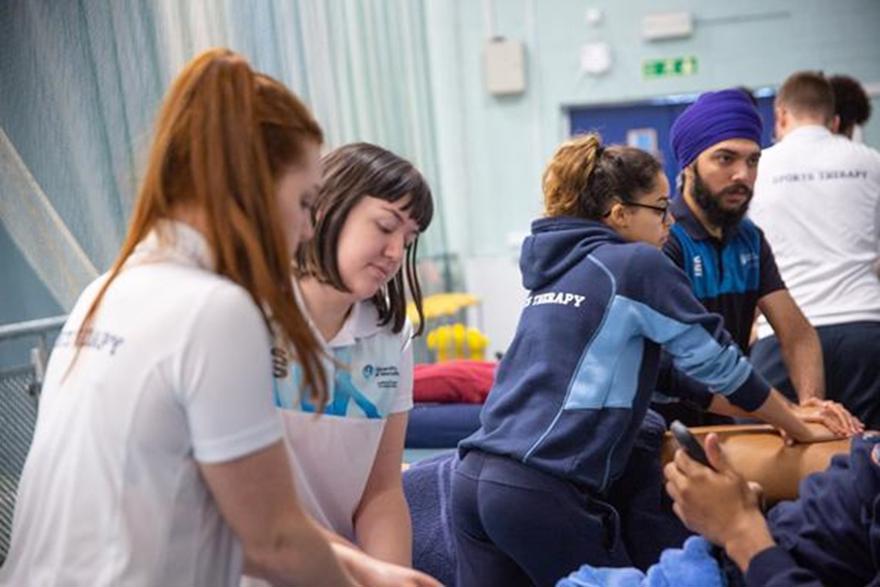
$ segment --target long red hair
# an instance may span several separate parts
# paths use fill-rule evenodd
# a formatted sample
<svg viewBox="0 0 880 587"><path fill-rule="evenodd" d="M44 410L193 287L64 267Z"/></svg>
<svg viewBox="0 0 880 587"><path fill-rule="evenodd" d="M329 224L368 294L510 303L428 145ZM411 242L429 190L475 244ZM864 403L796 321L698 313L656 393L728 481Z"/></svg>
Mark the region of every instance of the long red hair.
<svg viewBox="0 0 880 587"><path fill-rule="evenodd" d="M302 162L307 142L319 145L324 141L321 129L305 105L279 82L270 77L253 71L244 58L224 48L206 50L191 61L177 77L161 107L144 177L124 243L106 279L85 316L76 339L77 355L104 295L139 242L143 240L159 220L173 217L173 211L181 207L201 210L215 271L246 289L274 332L291 344L304 373L303 383L318 406L324 406L328 394L319 357L321 350L294 298L291 276L291 259L281 224L275 190L277 181L286 170Z"/></svg>

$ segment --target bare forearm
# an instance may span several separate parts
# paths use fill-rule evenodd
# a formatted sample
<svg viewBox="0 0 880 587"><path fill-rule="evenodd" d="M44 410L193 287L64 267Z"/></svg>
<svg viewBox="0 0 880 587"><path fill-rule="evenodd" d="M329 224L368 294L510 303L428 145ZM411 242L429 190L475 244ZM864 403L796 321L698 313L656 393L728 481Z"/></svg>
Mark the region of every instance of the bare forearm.
<svg viewBox="0 0 880 587"><path fill-rule="evenodd" d="M790 339L779 339L784 361L800 402L810 398L824 399L825 395L824 370L821 346L815 330L811 327L807 327Z"/></svg>
<svg viewBox="0 0 880 587"><path fill-rule="evenodd" d="M737 565L744 574L747 570L751 560L759 553L774 546L775 542L762 515L757 512L750 512L748 516L744 515L738 520L732 521L731 526L734 530L723 545L728 555Z"/></svg>
<svg viewBox="0 0 880 587"><path fill-rule="evenodd" d="M758 306L770 323L778 338L781 351L791 380L796 390L801 403L808 399L824 399L825 394L824 383L824 374L821 345L817 333L803 314L787 290L782 289L762 297L758 302Z"/></svg>
<svg viewBox="0 0 880 587"><path fill-rule="evenodd" d="M278 441L265 448L235 460L218 463L199 463L200 471L225 520L241 542L246 574L266 579L277 585L319 585L347 586L353 584L345 574L320 530L299 505L283 443Z"/></svg>
<svg viewBox="0 0 880 587"><path fill-rule="evenodd" d="M393 488L380 493L366 500L356 514L355 529L359 546L368 554L381 560L408 567L412 566L412 530L409 510L402 489Z"/></svg>
<svg viewBox="0 0 880 587"><path fill-rule="evenodd" d="M327 541L320 538L322 533L314 523L303 518L293 532L279 532L276 539L269 547L245 551L245 573L265 579L274 585L322 585L347 586L352 585Z"/></svg>
<svg viewBox="0 0 880 587"><path fill-rule="evenodd" d="M757 417L765 422L785 431L796 440L801 440L809 437L810 435L808 428L796 415L792 406L785 397L775 389L772 389L766 401L758 409L751 413L752 416Z"/></svg>

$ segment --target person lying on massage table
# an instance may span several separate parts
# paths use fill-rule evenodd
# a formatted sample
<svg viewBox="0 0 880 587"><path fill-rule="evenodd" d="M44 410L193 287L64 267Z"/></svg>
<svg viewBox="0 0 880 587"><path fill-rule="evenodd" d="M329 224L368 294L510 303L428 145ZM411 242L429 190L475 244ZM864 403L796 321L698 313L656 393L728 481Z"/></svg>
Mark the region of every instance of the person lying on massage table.
<svg viewBox="0 0 880 587"><path fill-rule="evenodd" d="M722 444L719 434L711 433L705 439L705 453L712 468L706 467L679 450L665 467L666 488L674 501L675 512L688 527L703 536L689 538L681 549L667 549L645 575L633 568L594 568L586 565L558 583L557 587L644 587L657 585L698 584L704 587L850 587L880 584L880 520L880 432L871 431L852 438L849 448L833 457L827 469L809 476L801 483L797 500L780 502L765 515L761 512L759 494L740 472L748 469L750 478L761 466L743 462L749 457L741 450L731 450L738 442ZM790 455L791 448L779 452L773 447L764 456L775 451L787 470L798 461L815 460L817 455ZM834 441L835 446L828 452L838 452L845 447L847 441ZM820 444L809 447L822 449Z"/></svg>

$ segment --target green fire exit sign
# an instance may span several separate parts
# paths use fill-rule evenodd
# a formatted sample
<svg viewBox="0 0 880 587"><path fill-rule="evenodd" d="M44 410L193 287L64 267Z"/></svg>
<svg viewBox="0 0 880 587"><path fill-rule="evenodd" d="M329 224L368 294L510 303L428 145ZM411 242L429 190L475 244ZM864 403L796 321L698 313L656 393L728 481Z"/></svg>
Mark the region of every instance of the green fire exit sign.
<svg viewBox="0 0 880 587"><path fill-rule="evenodd" d="M692 75L698 72L698 62L696 56L686 56L673 58L644 60L642 64L642 74L644 78L656 78L680 76Z"/></svg>

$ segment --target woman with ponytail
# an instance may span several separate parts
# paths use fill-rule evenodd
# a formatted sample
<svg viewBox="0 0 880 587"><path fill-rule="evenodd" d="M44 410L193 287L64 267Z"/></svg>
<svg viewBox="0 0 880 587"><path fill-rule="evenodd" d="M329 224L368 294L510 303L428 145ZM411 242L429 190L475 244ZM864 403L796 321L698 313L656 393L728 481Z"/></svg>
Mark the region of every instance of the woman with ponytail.
<svg viewBox="0 0 880 587"><path fill-rule="evenodd" d="M794 440L807 441L830 437L827 427L806 425L785 400L755 373L723 328L720 316L708 314L692 293L687 277L660 250L669 233L668 184L660 165L650 154L626 146L603 147L597 134L574 138L558 148L543 177L546 217L535 221L523 244L520 263L524 286L529 290L514 339L499 366L495 383L481 414L481 428L459 444L461 460L453 477L452 514L456 545L458 586L511 585L551 586L584 563L596 566L622 566L631 564L620 539L621 523L608 489L623 472L657 380L661 347L672 355L677 368L717 392L715 407L750 413L785 430Z"/></svg>
<svg viewBox="0 0 880 587"><path fill-rule="evenodd" d="M334 556L334 550L360 584L383 584L372 571L400 578L389 565L371 567L371 561L333 545L298 505L272 397L271 346L287 347L302 367L302 384L312 402L323 406L327 389L320 372L320 349L295 300L290 278L291 259L301 241L311 236L311 207L319 187L321 130L305 106L279 82L253 70L243 58L227 50L214 48L193 59L173 83L160 112L146 170L123 248L109 272L87 287L73 309L50 357L33 443L19 485L10 552L0 575L2 586L46 585L235 586L244 569L275 584L354 585ZM388 584L417 584L407 577Z"/></svg>

